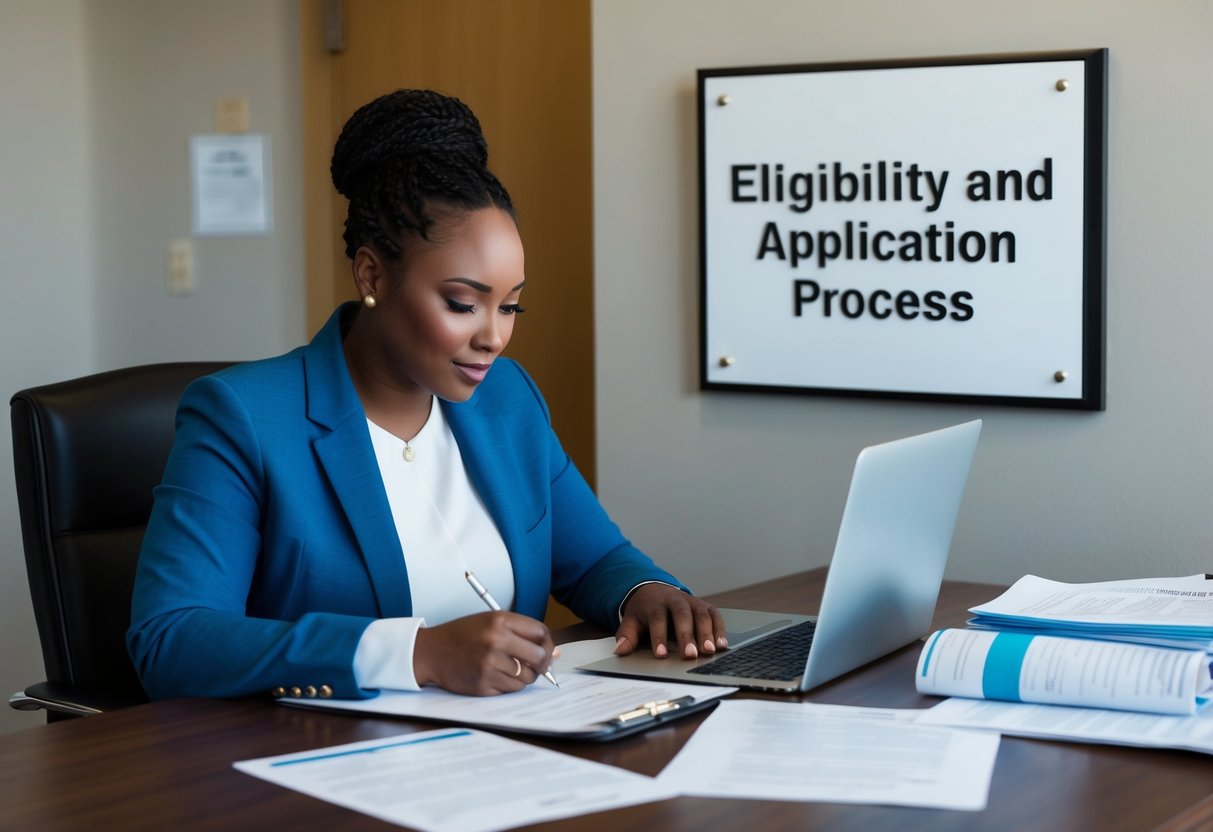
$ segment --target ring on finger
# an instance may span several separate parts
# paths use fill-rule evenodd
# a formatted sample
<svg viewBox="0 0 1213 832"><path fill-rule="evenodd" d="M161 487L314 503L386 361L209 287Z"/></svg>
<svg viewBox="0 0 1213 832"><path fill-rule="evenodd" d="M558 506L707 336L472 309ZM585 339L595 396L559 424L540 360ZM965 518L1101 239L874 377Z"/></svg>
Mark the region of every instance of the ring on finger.
<svg viewBox="0 0 1213 832"><path fill-rule="evenodd" d="M522 666L520 661L518 658L514 657L516 668L515 672L513 673L513 677L516 678L520 677L522 670Z"/></svg>

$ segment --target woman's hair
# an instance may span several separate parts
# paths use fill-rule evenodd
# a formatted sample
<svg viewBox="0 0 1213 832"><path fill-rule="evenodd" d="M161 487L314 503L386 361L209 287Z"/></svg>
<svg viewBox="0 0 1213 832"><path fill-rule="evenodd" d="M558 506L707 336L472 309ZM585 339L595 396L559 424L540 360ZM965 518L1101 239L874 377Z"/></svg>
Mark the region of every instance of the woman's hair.
<svg viewBox="0 0 1213 832"><path fill-rule="evenodd" d="M347 256L352 259L360 245L372 244L384 257L400 259L402 237L413 232L426 240L435 221L433 208L473 210L493 206L514 214L509 194L487 167L488 149L478 119L461 100L427 90L406 90L391 92L357 109L346 123L335 145L330 171L336 190L350 201L344 235Z"/></svg>

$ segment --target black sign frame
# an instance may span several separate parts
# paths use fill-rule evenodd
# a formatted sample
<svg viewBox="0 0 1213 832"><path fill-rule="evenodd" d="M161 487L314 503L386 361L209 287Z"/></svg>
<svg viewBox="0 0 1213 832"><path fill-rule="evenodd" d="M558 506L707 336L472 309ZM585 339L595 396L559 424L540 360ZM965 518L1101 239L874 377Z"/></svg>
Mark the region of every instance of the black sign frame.
<svg viewBox="0 0 1213 832"><path fill-rule="evenodd" d="M1097 49L1023 53L707 69L698 70L700 318L700 389L707 391L783 393L955 403L1022 406L1079 410L1104 410L1106 406L1106 243L1108 49ZM1081 320L1074 323L1082 329L1081 394L1070 397L974 394L961 391L944 393L850 387L788 385L724 381L718 369L733 361L727 356L709 354L709 298L710 264L708 258L709 210L707 195L707 155L708 141L706 111L720 102L708 102L705 89L709 79L738 76L756 76L864 70L879 72L921 67L951 67L972 65L1055 61L1082 61L1084 69L1082 267ZM1059 371L1058 383L1065 379Z"/></svg>

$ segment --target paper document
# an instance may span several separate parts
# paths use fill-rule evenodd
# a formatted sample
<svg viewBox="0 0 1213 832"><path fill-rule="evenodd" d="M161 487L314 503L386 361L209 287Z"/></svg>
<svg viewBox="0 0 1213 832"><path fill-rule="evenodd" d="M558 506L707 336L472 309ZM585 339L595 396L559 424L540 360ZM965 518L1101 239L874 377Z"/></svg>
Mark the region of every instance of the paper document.
<svg viewBox="0 0 1213 832"><path fill-rule="evenodd" d="M1210 687L1209 661L1205 651L1164 648L1110 641L966 629L945 629L929 635L919 658L914 681L919 692L926 694L1093 707L1175 714L1192 714L1203 701L1198 697Z"/></svg>
<svg viewBox="0 0 1213 832"><path fill-rule="evenodd" d="M1199 574L1185 577L1128 580L1078 584L1067 584L1030 575L1023 577L995 600L969 609L975 616L971 624L997 628L1027 628L1059 635L1068 634L1189 647L1213 650L1213 581Z"/></svg>
<svg viewBox="0 0 1213 832"><path fill-rule="evenodd" d="M1213 705L1191 716L1158 715L1099 709L961 699L949 699L920 713L918 723L924 725L940 725L996 731L1005 734L1050 739L1157 748L1171 748L1213 754Z"/></svg>
<svg viewBox="0 0 1213 832"><path fill-rule="evenodd" d="M489 832L662 799L673 796L652 778L470 729L441 729L235 763L235 769L287 788L390 822L429 832Z"/></svg>
<svg viewBox="0 0 1213 832"><path fill-rule="evenodd" d="M266 234L271 231L272 221L269 139L266 135L249 134L193 135L189 142L193 199L193 230L196 235Z"/></svg>
<svg viewBox="0 0 1213 832"><path fill-rule="evenodd" d="M584 640L565 643L558 646L559 654L552 664L553 671L557 673L570 672L582 665L605 658L613 654L617 643L614 635L600 638Z"/></svg>
<svg viewBox="0 0 1213 832"><path fill-rule="evenodd" d="M860 708L803 703L745 700L724 702L710 715L658 778L658 783L682 794L718 797L899 805L977 811L985 808L999 741L997 733L947 730L914 724L914 717L922 711Z"/></svg>
<svg viewBox="0 0 1213 832"><path fill-rule="evenodd" d="M362 700L283 699L279 702L306 707L435 720L457 724L544 735L557 735L604 740L644 725L647 720L662 721L706 705L737 690L733 688L618 678L578 672L565 663L552 665L561 685L555 688L542 679L518 692L486 697L466 696L431 687L418 691L382 691L378 697ZM653 705L653 716L641 712L641 706ZM632 722L618 722L626 715Z"/></svg>

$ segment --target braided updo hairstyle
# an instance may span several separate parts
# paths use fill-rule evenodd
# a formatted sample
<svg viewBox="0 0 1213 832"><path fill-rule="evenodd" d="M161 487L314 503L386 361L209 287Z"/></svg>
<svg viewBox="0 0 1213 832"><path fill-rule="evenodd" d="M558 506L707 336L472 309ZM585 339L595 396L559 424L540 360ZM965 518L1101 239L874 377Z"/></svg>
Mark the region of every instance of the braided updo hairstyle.
<svg viewBox="0 0 1213 832"><path fill-rule="evenodd" d="M343 237L347 256L352 260L360 246L370 244L390 260L402 257L401 238L413 232L426 240L435 221L434 208L472 210L495 206L513 215L513 206L507 191L487 167L488 149L478 119L461 100L427 90L403 89L384 95L359 108L347 121L335 145L331 165L331 178L338 192L350 201Z"/></svg>

